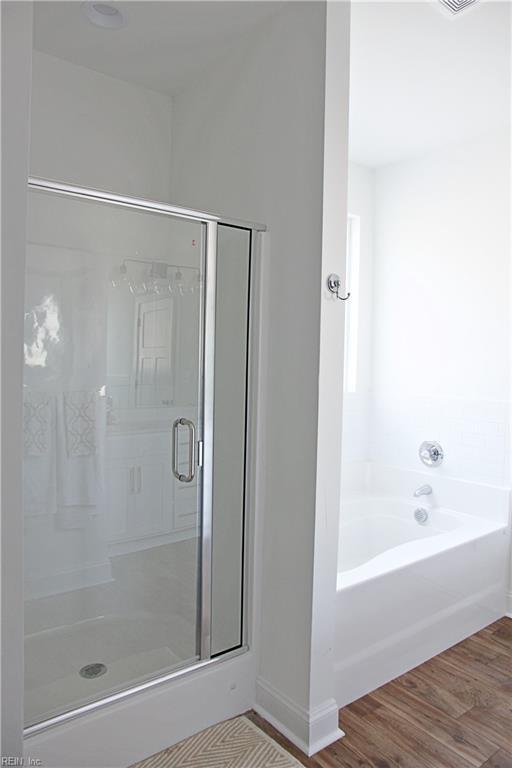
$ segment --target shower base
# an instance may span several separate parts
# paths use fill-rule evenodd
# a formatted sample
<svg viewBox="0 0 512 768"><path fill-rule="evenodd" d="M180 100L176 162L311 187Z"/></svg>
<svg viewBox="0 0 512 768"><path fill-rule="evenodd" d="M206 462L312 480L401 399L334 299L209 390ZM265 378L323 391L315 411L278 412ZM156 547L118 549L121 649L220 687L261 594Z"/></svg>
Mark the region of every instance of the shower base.
<svg viewBox="0 0 512 768"><path fill-rule="evenodd" d="M144 550L110 557L112 578L102 584L25 601L25 723L28 727L122 690L131 688L144 681L189 665L197 660L197 606L195 598L195 571L197 540L190 540L157 546ZM102 663L108 668L104 674L87 678L79 674L83 667Z"/></svg>
<svg viewBox="0 0 512 768"><path fill-rule="evenodd" d="M178 634L183 638L189 637L194 628L177 615L162 617L142 613L137 616L116 615L91 619L73 625L47 630L27 636L25 643L26 672L25 695L25 718L28 726L59 714L68 709L78 707L125 688L127 680L134 684L160 674L164 671L171 671L193 662L197 657L189 659L164 643ZM87 664L105 664L107 671L97 677L85 678L79 673Z"/></svg>

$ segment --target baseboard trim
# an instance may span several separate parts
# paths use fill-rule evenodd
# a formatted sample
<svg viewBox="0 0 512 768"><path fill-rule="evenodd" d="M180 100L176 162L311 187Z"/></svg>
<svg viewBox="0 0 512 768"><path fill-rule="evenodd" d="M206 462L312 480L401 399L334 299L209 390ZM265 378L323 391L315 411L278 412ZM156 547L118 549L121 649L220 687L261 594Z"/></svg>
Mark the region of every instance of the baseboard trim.
<svg viewBox="0 0 512 768"><path fill-rule="evenodd" d="M512 618L512 591L510 591L506 593L506 611L505 616L509 617L507 618Z"/></svg>
<svg viewBox="0 0 512 768"><path fill-rule="evenodd" d="M338 725L338 708L334 698L327 700L322 705L310 710L298 705L268 682L260 678L256 682L256 702L254 706L255 711L266 720L304 753L308 756L312 756L325 747L341 738L345 735Z"/></svg>
<svg viewBox="0 0 512 768"><path fill-rule="evenodd" d="M306 742L301 739L268 711L264 707L257 703L254 704L254 710L292 743L300 749L304 754L308 754L308 748Z"/></svg>

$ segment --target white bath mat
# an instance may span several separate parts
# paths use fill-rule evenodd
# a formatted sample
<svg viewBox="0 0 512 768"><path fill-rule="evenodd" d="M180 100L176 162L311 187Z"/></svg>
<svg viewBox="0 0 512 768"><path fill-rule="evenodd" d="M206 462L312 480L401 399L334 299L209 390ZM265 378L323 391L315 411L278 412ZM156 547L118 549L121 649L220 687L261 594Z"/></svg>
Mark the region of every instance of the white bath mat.
<svg viewBox="0 0 512 768"><path fill-rule="evenodd" d="M304 768L301 764L272 739L246 717L242 716L215 725L131 767L134 768L206 768L278 768Z"/></svg>

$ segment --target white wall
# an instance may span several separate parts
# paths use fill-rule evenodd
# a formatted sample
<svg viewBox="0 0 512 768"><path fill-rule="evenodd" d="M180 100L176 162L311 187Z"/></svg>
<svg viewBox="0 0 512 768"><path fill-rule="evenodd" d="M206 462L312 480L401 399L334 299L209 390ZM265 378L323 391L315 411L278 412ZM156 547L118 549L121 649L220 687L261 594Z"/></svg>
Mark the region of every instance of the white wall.
<svg viewBox="0 0 512 768"><path fill-rule="evenodd" d="M0 415L1 421L1 559L0 710L0 749L2 757L20 758L22 751L23 695L23 520L21 512L22 412L22 359L23 317L21 311L24 281L26 226L26 181L28 170L32 34L32 3L3 2L1 8L1 163L2 167L1 206L1 295L0 299L1 349Z"/></svg>
<svg viewBox="0 0 512 768"><path fill-rule="evenodd" d="M507 135L502 131L462 146L448 148L376 170L351 164L349 180L349 212L361 215L361 252L358 393L345 395L344 461L371 460L417 470L417 449L422 439L439 439L446 449L446 460L438 472L463 478L508 484L509 480L508 408L509 396L508 324L509 226L507 208L509 201L507 160L509 151ZM374 215L374 258L369 253L366 221L370 221ZM365 408L365 393L370 411Z"/></svg>
<svg viewBox="0 0 512 768"><path fill-rule="evenodd" d="M311 639L309 727L309 753L315 752L344 734L338 727L339 718L335 687L336 626L337 544L335 537L339 530L339 509L342 430L343 410L342 406L344 341L343 330L346 302L340 302L327 288L327 276L333 272L344 273L346 266L346 217L340 221L340 211L347 211L348 147L348 119L347 108L349 88L350 5L346 3L327 3L326 40L322 251L322 298L320 310L319 358L318 433L317 445L313 587Z"/></svg>
<svg viewBox="0 0 512 768"><path fill-rule="evenodd" d="M509 406L509 217L509 138L503 128L469 143L449 147L374 170L350 164L349 211L361 215L359 364L357 393L345 395L344 452L343 468L345 489L354 491L354 482L363 479L353 462L369 461L411 469L420 468L417 450L423 439L440 440L446 455L442 466L434 473L471 480L510 485ZM373 215L373 260L365 243L366 225Z"/></svg>
<svg viewBox="0 0 512 768"><path fill-rule="evenodd" d="M169 201L170 133L170 100L165 96L34 50L30 171L32 175L130 195L165 201Z"/></svg>
<svg viewBox="0 0 512 768"><path fill-rule="evenodd" d="M468 479L510 484L508 458L509 358L509 207L508 136L502 130L465 145L450 147L417 159L378 170L376 177L376 236L374 335L374 398L372 416L371 459L412 469L419 467L417 451L422 439L440 440L447 456L437 473Z"/></svg>
<svg viewBox="0 0 512 768"><path fill-rule="evenodd" d="M263 262L264 378L259 404L264 465L258 478L263 494L257 513L263 529L263 551L260 622L260 667L257 694L258 706L287 729L290 735L307 748L310 737L310 667L317 430L322 214L325 16L324 3L291 3L250 38L241 39L235 48L192 89L177 94L173 101L173 139L172 196L185 204L216 210L228 215L268 224ZM339 77L346 77L348 46L343 38ZM345 105L346 93L340 84L339 99ZM348 19L345 14L341 27L346 35ZM340 179L344 179L344 167L339 165ZM341 255L344 227L341 223Z"/></svg>

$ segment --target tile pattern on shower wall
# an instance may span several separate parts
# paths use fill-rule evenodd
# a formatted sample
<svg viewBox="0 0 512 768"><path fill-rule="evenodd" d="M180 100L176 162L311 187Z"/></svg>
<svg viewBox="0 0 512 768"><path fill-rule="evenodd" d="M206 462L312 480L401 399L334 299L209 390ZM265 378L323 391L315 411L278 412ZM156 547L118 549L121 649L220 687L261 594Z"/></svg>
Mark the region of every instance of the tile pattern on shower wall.
<svg viewBox="0 0 512 768"><path fill-rule="evenodd" d="M372 461L413 470L422 467L418 457L418 447L423 440L436 440L442 444L446 457L438 470L440 474L474 481L508 484L510 460L509 429L509 404L505 401L493 401L414 397L381 396L373 398L370 404L370 417L368 458Z"/></svg>

